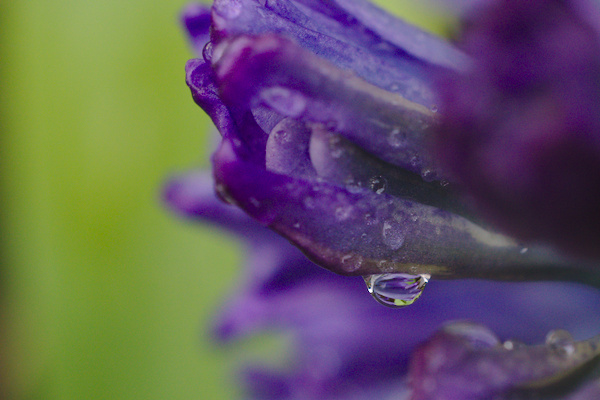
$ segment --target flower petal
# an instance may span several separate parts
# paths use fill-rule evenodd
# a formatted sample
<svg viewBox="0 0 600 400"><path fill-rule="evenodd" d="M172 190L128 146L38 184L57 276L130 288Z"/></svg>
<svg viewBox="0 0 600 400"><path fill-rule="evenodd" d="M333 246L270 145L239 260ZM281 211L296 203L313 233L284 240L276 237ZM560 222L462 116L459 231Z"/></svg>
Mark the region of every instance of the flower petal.
<svg viewBox="0 0 600 400"><path fill-rule="evenodd" d="M413 354L409 378L413 391L413 400L450 400L455 399L474 400L494 398L505 399L512 399L515 392L530 393L522 398L531 398L532 393L538 392L544 388L553 387L554 392L561 390L570 391L573 380L567 379L598 358L600 351L600 337L595 337L589 340L576 342L564 331L548 334L563 337L558 342L550 338L547 344L534 346L516 345L511 341L502 345L492 332L477 324L460 322L448 325Z"/></svg>
<svg viewBox="0 0 600 400"><path fill-rule="evenodd" d="M284 38L272 35L257 37L243 36L223 44L223 53L216 64L215 69L223 101L229 106L238 109L249 109L254 102L262 101L282 115L314 122L321 122L385 161L417 173L427 170L432 179L441 176L433 160L427 157L427 128L435 123L433 112L396 94L388 92L373 86L349 72L340 69ZM405 138L402 148L390 146L389 142L400 131Z"/></svg>

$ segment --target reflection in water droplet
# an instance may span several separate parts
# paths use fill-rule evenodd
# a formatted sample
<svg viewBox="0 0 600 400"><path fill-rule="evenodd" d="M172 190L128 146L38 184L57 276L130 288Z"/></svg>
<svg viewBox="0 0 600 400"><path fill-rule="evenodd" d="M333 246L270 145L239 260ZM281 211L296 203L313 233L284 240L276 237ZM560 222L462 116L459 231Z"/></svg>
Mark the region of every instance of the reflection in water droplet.
<svg viewBox="0 0 600 400"><path fill-rule="evenodd" d="M404 243L405 239L405 235L402 226L397 221L393 220L388 220L383 223L382 233L383 239L384 244L388 246L391 250L398 250Z"/></svg>
<svg viewBox="0 0 600 400"><path fill-rule="evenodd" d="M371 190L377 194L381 194L386 190L388 182L387 182L386 178L385 178L381 176L374 176L370 178L369 183Z"/></svg>
<svg viewBox="0 0 600 400"><path fill-rule="evenodd" d="M420 296L423 290L430 278L429 274L414 275L398 273L370 275L364 277L369 292L379 303L389 307L396 308L404 307L413 304Z"/></svg>
<svg viewBox="0 0 600 400"><path fill-rule="evenodd" d="M550 347L553 350L564 355L570 355L574 353L575 349L574 340L571 334L567 330L558 329L549 332L546 337L546 345Z"/></svg>

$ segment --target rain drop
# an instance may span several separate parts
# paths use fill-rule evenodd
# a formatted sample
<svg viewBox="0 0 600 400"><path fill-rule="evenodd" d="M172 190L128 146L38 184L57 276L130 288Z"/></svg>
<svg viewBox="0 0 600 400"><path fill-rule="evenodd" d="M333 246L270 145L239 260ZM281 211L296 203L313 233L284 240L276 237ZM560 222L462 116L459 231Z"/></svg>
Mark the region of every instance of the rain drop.
<svg viewBox="0 0 600 400"><path fill-rule="evenodd" d="M393 220L387 220L389 221L384 221L382 231L383 240L384 244L388 246L392 250L398 250L403 244L405 239L405 235L401 225L397 221Z"/></svg>
<svg viewBox="0 0 600 400"><path fill-rule="evenodd" d="M466 321L452 323L444 327L444 332L445 332L455 337L459 337L466 341L471 347L478 349L490 348L500 345L500 341L494 332L485 326L477 323Z"/></svg>
<svg viewBox="0 0 600 400"><path fill-rule="evenodd" d="M524 343L520 341L515 339L510 339L512 340L506 340L502 345L505 349L510 351L519 349L527 347Z"/></svg>
<svg viewBox="0 0 600 400"><path fill-rule="evenodd" d="M380 176L374 176L370 178L369 182L369 186L374 193L378 194L382 194L386 190L388 182L387 181L384 177Z"/></svg>
<svg viewBox="0 0 600 400"><path fill-rule="evenodd" d="M277 86L262 90L260 97L266 102L269 107L282 114L294 118L300 116L304 111L307 105L307 101L305 97L297 91L289 89L285 87Z"/></svg>
<svg viewBox="0 0 600 400"><path fill-rule="evenodd" d="M334 213L337 220L341 222L349 218L352 211L352 207L350 206L340 206L335 209Z"/></svg>
<svg viewBox="0 0 600 400"><path fill-rule="evenodd" d="M342 267L345 271L349 272L353 272L360 268L363 262L363 260L362 256L354 254L345 254L341 259Z"/></svg>
<svg viewBox="0 0 600 400"><path fill-rule="evenodd" d="M209 42L207 42L203 48L202 53L202 55L204 59L206 62L210 62L212 60L213 52L213 44L210 40Z"/></svg>
<svg viewBox="0 0 600 400"><path fill-rule="evenodd" d="M420 296L423 290L430 278L429 274L414 275L398 273L391 273L387 274L381 274L365 276L364 278L369 292L379 303L389 307L396 308L404 307L413 304Z"/></svg>
<svg viewBox="0 0 600 400"><path fill-rule="evenodd" d="M308 196L304 198L304 205L306 209L314 209L315 207L315 202L314 198Z"/></svg>
<svg viewBox="0 0 600 400"><path fill-rule="evenodd" d="M248 200L255 208L259 208L261 205L260 201L253 197L250 197Z"/></svg>
<svg viewBox="0 0 600 400"><path fill-rule="evenodd" d="M575 351L575 345L574 340L571 334L565 330L560 329L551 331L547 334L545 343L553 350L557 352L567 356L572 355Z"/></svg>
<svg viewBox="0 0 600 400"><path fill-rule="evenodd" d="M394 128L389 134L388 138L388 142L392 147L396 147L397 148L402 146L407 143L406 142L406 133L402 131L398 128Z"/></svg>

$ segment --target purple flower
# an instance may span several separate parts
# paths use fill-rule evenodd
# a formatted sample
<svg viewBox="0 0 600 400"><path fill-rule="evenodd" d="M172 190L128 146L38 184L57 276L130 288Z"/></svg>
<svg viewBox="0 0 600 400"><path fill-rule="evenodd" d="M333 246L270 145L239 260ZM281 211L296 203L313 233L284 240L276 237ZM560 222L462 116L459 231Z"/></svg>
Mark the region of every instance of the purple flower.
<svg viewBox="0 0 600 400"><path fill-rule="evenodd" d="M247 367L243 374L246 389L257 399L336 399L407 398L410 393L406 378L410 356L415 348L447 321L468 320L487 325L502 338L532 343L541 343L548 332L557 327L565 328L578 338L585 338L600 330L600 320L582 317L581 310L597 311L600 295L595 290L570 283L506 283L470 280L460 281L433 281L428 285L426 295L413 305L401 310L382 307L369 296L361 278L337 276L316 266L282 238L253 221L239 210L221 202L214 196L211 177L207 173L195 172L173 179L165 190L165 199L169 205L186 217L210 222L236 235L247 244L247 259L243 278L219 314L214 326L216 340L228 342L268 330L293 333L292 368L278 369L255 366ZM512 355L492 332L476 325L461 324L453 329L452 344L458 334L475 336L486 343L496 345L495 349L509 361ZM428 365L435 357L422 358L422 349L413 362L413 382L427 382ZM526 359L520 363L520 369L539 370L538 359ZM450 369L454 377L461 378L460 368ZM453 358L451 353L446 359L448 363L463 362Z"/></svg>
<svg viewBox="0 0 600 400"><path fill-rule="evenodd" d="M537 241L550 244L576 256L598 259L600 255L600 131L600 6L586 0L535 0L518 2L492 2L472 15L462 34L461 47L472 57L473 63L469 73L449 75L440 85L444 119L437 136L440 157L487 217L509 234L527 242Z"/></svg>
<svg viewBox="0 0 600 400"><path fill-rule="evenodd" d="M182 16L193 46L204 57L188 61L185 72L194 99L211 117L222 137L213 159L213 177L197 172L173 179L165 191L166 202L183 215L209 221L232 231L249 245L245 281L220 314L215 326L215 338L225 342L267 329L291 331L294 337L293 365L286 369L248 368L244 375L251 399L489 399L505 400L546 396L548 390L560 389L560 398L595 400L598 388L587 373L600 348L597 338L581 342L600 330L600 322L581 314L598 312L598 293L575 283L513 283L470 280L444 281L437 278L546 279L581 281L597 285L596 266L559 257L551 248L520 244L493 231L458 195L452 179L469 188L448 160L460 161L451 151L461 151L461 143L438 147L453 174L440 167L428 141L433 131L443 132L454 116L438 121L437 76L462 85L479 66L478 54L467 55L441 40L411 27L362 0L216 0L211 9L198 5L189 6ZM345 275L376 275L370 281L379 297L401 289L386 282L390 272L434 277L418 303L400 311L382 307L367 296L362 277L340 277L320 269L303 255L320 266ZM237 208L218 202L212 193L213 178L218 197ZM444 113L452 106L443 102Z"/></svg>
<svg viewBox="0 0 600 400"><path fill-rule="evenodd" d="M469 59L447 43L391 17L365 1L291 1L219 0L213 4L209 37L207 30L209 9L192 5L183 16L195 47L204 57L187 62L187 81L196 102L211 116L223 138L213 157L214 175L220 196L292 242L316 263L337 273L361 275L398 272L445 277L515 277L515 272L539 276L568 263L545 249L521 245L486 228L458 198L428 149L429 130L436 125L436 100L432 91L433 77L443 73L458 74L470 65ZM590 265L577 265L580 270L588 270Z"/></svg>

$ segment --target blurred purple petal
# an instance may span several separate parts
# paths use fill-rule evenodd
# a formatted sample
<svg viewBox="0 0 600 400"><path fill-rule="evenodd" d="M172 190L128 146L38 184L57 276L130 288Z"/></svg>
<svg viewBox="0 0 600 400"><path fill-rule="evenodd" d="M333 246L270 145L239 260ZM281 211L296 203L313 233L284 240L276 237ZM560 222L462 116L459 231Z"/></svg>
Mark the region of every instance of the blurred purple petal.
<svg viewBox="0 0 600 400"><path fill-rule="evenodd" d="M580 257L600 258L600 206L600 96L600 6L584 0L563 1L551 0L522 2L493 2L482 12L475 14L466 26L460 45L474 58L474 69L466 75L453 75L442 81L440 90L443 101L443 125L438 129L437 147L442 160L469 193L486 216L509 234L528 242L545 242Z"/></svg>

